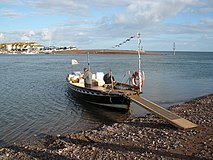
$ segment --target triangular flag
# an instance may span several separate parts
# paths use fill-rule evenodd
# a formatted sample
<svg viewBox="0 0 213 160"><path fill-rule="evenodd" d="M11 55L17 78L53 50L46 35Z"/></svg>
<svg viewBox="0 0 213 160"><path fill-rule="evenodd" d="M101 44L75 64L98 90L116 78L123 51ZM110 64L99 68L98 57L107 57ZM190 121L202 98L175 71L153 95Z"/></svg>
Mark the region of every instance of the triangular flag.
<svg viewBox="0 0 213 160"><path fill-rule="evenodd" d="M77 60L73 59L72 58L72 63L71 61L72 65L80 64L79 63Z"/></svg>

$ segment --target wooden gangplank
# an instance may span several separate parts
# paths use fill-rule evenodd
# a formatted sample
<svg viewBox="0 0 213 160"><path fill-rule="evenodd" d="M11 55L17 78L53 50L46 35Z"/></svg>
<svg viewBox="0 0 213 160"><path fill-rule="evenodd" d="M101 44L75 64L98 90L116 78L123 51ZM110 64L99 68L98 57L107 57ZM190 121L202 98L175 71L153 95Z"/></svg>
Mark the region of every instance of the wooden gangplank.
<svg viewBox="0 0 213 160"><path fill-rule="evenodd" d="M183 118L182 118L176 114L171 112L168 110L146 99L141 97L138 95L127 95L129 94L125 95L132 100L131 101L135 102L136 103L142 107L159 116L167 121L171 124L179 128L184 129L188 129L197 127L197 125L191 122L190 121Z"/></svg>

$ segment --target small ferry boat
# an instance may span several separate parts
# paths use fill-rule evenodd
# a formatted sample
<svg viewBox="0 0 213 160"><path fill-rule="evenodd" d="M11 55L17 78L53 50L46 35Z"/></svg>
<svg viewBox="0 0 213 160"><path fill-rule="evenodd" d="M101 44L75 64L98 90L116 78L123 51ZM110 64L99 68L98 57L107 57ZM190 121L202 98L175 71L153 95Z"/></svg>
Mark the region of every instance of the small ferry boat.
<svg viewBox="0 0 213 160"><path fill-rule="evenodd" d="M139 89L134 89L137 88L132 85L118 82L117 82L110 84L105 84L104 79L103 81L104 73L102 72L98 72L94 75L93 73L92 86L93 87L89 88L85 87L84 83L84 79L82 77L82 73L78 72L73 72L72 74L68 74L67 79L68 83L70 87L70 91L73 96L81 100L98 105L102 106L115 108L120 109L129 110L131 100L126 96L130 94L132 95L141 93Z"/></svg>
<svg viewBox="0 0 213 160"><path fill-rule="evenodd" d="M130 103L133 102L155 114L169 122L171 124L179 128L184 129L194 128L198 126L197 125L185 119L154 103L140 96L139 94L142 93L142 89L144 82L144 74L141 70L140 45L141 41L140 38L140 34L137 35L138 41L138 71L130 72L129 70L128 74L125 74L128 79L127 83L118 82L114 82L113 77L111 72L105 74L102 72L98 72L92 75L90 80L91 84L85 84L84 80L86 73L88 69L84 70L84 74L80 72L73 72L72 74L68 74L66 78L70 87L70 91L72 95L78 99L94 104L100 105L101 106L114 108L121 109L126 111L130 109ZM71 64L78 64L77 60L73 60Z"/></svg>
<svg viewBox="0 0 213 160"><path fill-rule="evenodd" d="M128 79L127 83L117 82L111 81L111 77L107 77L110 79L105 79L106 75L102 72L98 72L92 75L92 83L91 88L86 87L84 81L83 77L83 73L79 71L76 71L71 74L68 74L66 78L70 87L70 91L72 95L78 99L91 103L96 104L102 106L120 109L129 110L131 101L128 97L127 95L139 94L142 93L142 89L144 78L144 74L142 74L140 68L141 64L140 57L140 42L139 45L138 50L139 62L139 67L138 71L128 72L128 76L126 78ZM75 60L73 60L73 63L75 64L79 63Z"/></svg>

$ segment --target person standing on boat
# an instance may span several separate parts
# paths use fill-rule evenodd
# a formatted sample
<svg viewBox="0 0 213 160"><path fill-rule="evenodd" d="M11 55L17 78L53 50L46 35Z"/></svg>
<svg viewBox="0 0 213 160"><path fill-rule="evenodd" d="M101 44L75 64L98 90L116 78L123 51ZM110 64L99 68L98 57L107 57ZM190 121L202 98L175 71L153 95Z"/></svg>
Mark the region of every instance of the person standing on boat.
<svg viewBox="0 0 213 160"><path fill-rule="evenodd" d="M92 75L91 71L90 71L86 68L84 68L84 73L83 77L85 86L87 88L91 88L92 86Z"/></svg>

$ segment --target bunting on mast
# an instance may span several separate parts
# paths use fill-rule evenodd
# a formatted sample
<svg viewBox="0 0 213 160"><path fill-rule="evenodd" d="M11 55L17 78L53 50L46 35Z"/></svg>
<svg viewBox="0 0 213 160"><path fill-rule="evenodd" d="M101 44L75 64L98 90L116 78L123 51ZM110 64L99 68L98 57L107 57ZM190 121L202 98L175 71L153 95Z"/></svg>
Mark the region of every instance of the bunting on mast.
<svg viewBox="0 0 213 160"><path fill-rule="evenodd" d="M126 39L126 40L122 42L117 45L116 45L111 48L115 48L119 47L127 42L128 42L137 36L134 36L136 35L132 36L131 37Z"/></svg>

